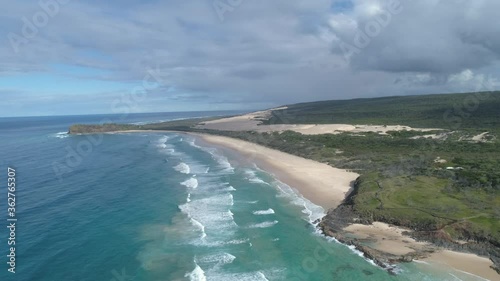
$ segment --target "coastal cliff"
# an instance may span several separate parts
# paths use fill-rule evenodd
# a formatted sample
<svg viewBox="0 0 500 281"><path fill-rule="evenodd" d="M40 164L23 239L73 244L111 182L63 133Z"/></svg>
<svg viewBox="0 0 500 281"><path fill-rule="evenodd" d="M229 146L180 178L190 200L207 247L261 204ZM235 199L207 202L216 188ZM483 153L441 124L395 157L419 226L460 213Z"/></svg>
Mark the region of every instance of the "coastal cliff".
<svg viewBox="0 0 500 281"><path fill-rule="evenodd" d="M433 253L445 249L461 252L471 253L490 258L495 264L491 267L500 274L500 251L496 241L488 239L488 237L471 232L467 225L460 222L453 224L453 230L466 241L454 239L438 225L405 220L390 216L381 215L376 212L365 212L359 208L357 198L363 191L363 182L367 179L361 175L355 182L352 190L345 199L343 203L336 208L329 210L327 214L320 222L318 226L325 235L330 236L345 244L354 246L360 251L364 253L365 257L372 260L378 265L392 272L395 264L403 262L410 262L416 259L423 259L428 257ZM379 242L376 237L361 237L348 230L349 226L356 225L371 225L376 222L382 222L407 229L402 234L408 238L401 241L413 250L397 254L391 253L384 249L374 246Z"/></svg>

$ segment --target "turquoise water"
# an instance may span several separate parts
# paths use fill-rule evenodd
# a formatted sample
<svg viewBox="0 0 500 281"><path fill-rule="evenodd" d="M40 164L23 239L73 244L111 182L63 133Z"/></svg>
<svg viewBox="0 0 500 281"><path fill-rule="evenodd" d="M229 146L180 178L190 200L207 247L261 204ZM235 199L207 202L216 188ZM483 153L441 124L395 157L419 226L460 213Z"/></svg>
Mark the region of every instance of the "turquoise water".
<svg viewBox="0 0 500 281"><path fill-rule="evenodd" d="M418 280L471 280L468 275L458 272L438 272L420 264L402 265L398 267L398 275L394 276L375 266L350 248L318 234L312 222L321 217L324 211L294 192L292 188L276 180L265 172L233 155L203 143L191 136L172 133L144 133L95 136L69 136L61 132L76 119L59 117L40 123L30 119L0 119L1 154L0 171L5 171L8 165L17 169L18 191L17 261L15 274L8 273L3 257L0 280L101 280L110 281L177 280ZM7 232L1 230L1 252L7 254ZM134 122L149 121L154 117L137 116ZM2 202L6 201L5 189L2 185ZM165 116L173 120L179 116ZM83 120L94 117L77 117ZM6 211L0 210L5 218Z"/></svg>

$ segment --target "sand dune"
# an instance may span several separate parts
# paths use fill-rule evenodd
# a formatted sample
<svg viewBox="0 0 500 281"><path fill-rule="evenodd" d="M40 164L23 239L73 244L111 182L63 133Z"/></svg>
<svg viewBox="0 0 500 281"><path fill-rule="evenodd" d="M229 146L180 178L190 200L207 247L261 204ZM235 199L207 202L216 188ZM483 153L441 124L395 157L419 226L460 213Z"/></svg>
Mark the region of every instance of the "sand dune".
<svg viewBox="0 0 500 281"><path fill-rule="evenodd" d="M338 134L343 132L360 133L373 132L381 134L387 134L388 131L395 131L410 130L426 132L427 131L439 130L440 129L424 128L413 128L408 126L396 125L390 125L386 126L380 125L360 125L338 124L280 124L262 125L262 121L268 119L274 110L284 109L286 108L278 108L268 110L255 112L243 115L232 117L219 119L205 122L197 126L199 129L205 129L235 131L279 132L289 130L301 133L306 135L329 134Z"/></svg>

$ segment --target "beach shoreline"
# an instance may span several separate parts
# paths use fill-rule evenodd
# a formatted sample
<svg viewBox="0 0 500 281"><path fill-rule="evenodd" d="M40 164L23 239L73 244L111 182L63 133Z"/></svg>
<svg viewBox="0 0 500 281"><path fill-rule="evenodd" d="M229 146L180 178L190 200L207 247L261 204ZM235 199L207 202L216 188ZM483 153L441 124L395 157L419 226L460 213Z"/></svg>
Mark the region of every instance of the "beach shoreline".
<svg viewBox="0 0 500 281"><path fill-rule="evenodd" d="M277 179L295 189L303 196L315 204L322 207L326 211L331 208L334 208L341 204L345 197L351 189L354 182L359 175L355 173L335 168L323 163L300 157L241 140L226 137L211 135L190 133L190 135L194 135L207 143L229 149L238 153L248 160L248 162L253 162L260 168L271 174Z"/></svg>
<svg viewBox="0 0 500 281"><path fill-rule="evenodd" d="M180 133L193 136L208 144L234 153L241 156L245 161L254 163L263 170L271 174L280 181L288 185L313 203L322 207L326 211L334 209L342 203L350 191L356 179L359 175L348 171L332 167L326 164L307 159L238 139L222 136L190 132L142 130L118 131L110 133L137 133L141 132L150 133ZM378 222L371 225L357 223L348 225L342 229L342 237L347 233L347 239L340 239L342 243L351 244L347 241L367 241L370 249L362 248L362 252L369 258L371 250L396 257L403 257L407 256L433 265L442 269L447 267L488 280L500 280L500 275L491 267L493 263L490 259L473 254L452 251L434 246L430 243L417 241L406 235L407 229ZM324 233L329 236L336 237L334 233ZM420 252L412 256L412 251ZM412 261L403 259L398 261Z"/></svg>
<svg viewBox="0 0 500 281"><path fill-rule="evenodd" d="M195 133L189 133L210 144L232 150L253 162L259 167L272 174L279 180L290 186L311 202L323 207L327 211L340 205L348 194L358 174L335 168L325 164L286 153L241 140L227 137ZM442 267L447 267L489 280L500 280L500 275L491 267L493 263L490 259L472 254L452 251L436 247L430 243L417 241L403 233L409 230L379 222L375 222L371 225L357 224L352 224L343 229L359 239L371 240L370 247L378 251L397 256L402 256L410 253L415 250L429 253L427 257L415 258ZM332 180L337 180L335 185L328 184ZM326 175L323 182L317 178Z"/></svg>

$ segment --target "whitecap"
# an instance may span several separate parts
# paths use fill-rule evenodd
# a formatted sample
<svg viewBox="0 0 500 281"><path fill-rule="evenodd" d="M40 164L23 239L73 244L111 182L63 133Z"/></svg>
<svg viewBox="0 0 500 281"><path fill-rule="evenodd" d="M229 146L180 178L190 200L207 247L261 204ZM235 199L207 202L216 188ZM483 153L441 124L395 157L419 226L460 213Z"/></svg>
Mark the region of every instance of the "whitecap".
<svg viewBox="0 0 500 281"><path fill-rule="evenodd" d="M59 132L50 136L58 138L62 138L60 139L65 138L66 138L70 136L68 133L69 132Z"/></svg>
<svg viewBox="0 0 500 281"><path fill-rule="evenodd" d="M203 147L196 144L194 139L190 139L192 140L187 141L191 146L206 152L210 154L214 160L216 160L221 168L223 168L224 173L225 172L234 172L234 169L230 163L227 158L219 153L218 152L216 148L213 148ZM207 168L207 172L208 174L208 170Z"/></svg>
<svg viewBox="0 0 500 281"><path fill-rule="evenodd" d="M205 272L195 263L196 264L195 268L192 272L188 273L186 273L185 277L189 277L190 281L206 281L207 279L205 275Z"/></svg>
<svg viewBox="0 0 500 281"><path fill-rule="evenodd" d="M212 247L218 247L226 245L237 245L244 244L249 242L249 239L232 239L234 240L222 241L217 241L207 242L203 245L205 246Z"/></svg>
<svg viewBox="0 0 500 281"><path fill-rule="evenodd" d="M257 272L241 273L224 273L214 274L214 276L211 275L210 278L211 280L222 281L232 281L236 280L241 281L269 281L264 274L260 271L255 271Z"/></svg>
<svg viewBox="0 0 500 281"><path fill-rule="evenodd" d="M236 191L236 189L232 186L228 186L228 187L222 190L222 191L229 192Z"/></svg>
<svg viewBox="0 0 500 281"><path fill-rule="evenodd" d="M320 219L325 216L325 210L320 206L316 205L291 188L291 187L279 181L275 181L273 185L280 191L280 196L288 199L291 203L302 207L302 213L307 215L307 221L312 224Z"/></svg>
<svg viewBox="0 0 500 281"><path fill-rule="evenodd" d="M199 149L203 149L203 147L199 146L195 143L195 139L191 139L187 141L190 146L191 144L191 146Z"/></svg>
<svg viewBox="0 0 500 281"><path fill-rule="evenodd" d="M195 178L193 177L185 181L181 182L181 185L183 185L189 188L191 188L196 189L198 186L198 180Z"/></svg>
<svg viewBox="0 0 500 281"><path fill-rule="evenodd" d="M201 238L207 237L208 240L202 239L196 239L189 242L194 244L201 244L205 246L216 245L213 243L221 243L223 244L230 239L230 235L234 234L238 226L234 220L234 215L229 208L233 202L232 196L229 194L218 194L213 196L194 200L179 206L179 209L191 219L195 220L194 225L201 231L199 232L207 234Z"/></svg>
<svg viewBox="0 0 500 281"><path fill-rule="evenodd" d="M272 208L268 208L270 209L264 210L254 211L253 214L256 215L266 215L275 214L275 212Z"/></svg>
<svg viewBox="0 0 500 281"><path fill-rule="evenodd" d="M190 166L187 164L183 162L174 167L175 170L181 173L185 174L189 174L190 172Z"/></svg>
<svg viewBox="0 0 500 281"><path fill-rule="evenodd" d="M217 264L215 265L231 264L236 258L236 257L228 253L224 252L222 253L218 253L210 255L207 255L197 259L198 262L200 263Z"/></svg>
<svg viewBox="0 0 500 281"><path fill-rule="evenodd" d="M191 218L190 219L191 223L200 230L201 234L201 239L204 239L207 235L205 231L205 226L195 219Z"/></svg>
<svg viewBox="0 0 500 281"><path fill-rule="evenodd" d="M163 144L166 143L169 139L169 137L167 136L163 136L157 141L159 144Z"/></svg>
<svg viewBox="0 0 500 281"><path fill-rule="evenodd" d="M251 225L247 228L266 228L271 227L278 223L280 223L276 220L274 221L268 221Z"/></svg>
<svg viewBox="0 0 500 281"><path fill-rule="evenodd" d="M268 185L270 184L266 182L257 176L256 172L252 170L245 170L244 172L246 176L245 178L251 182L252 183L263 184Z"/></svg>

